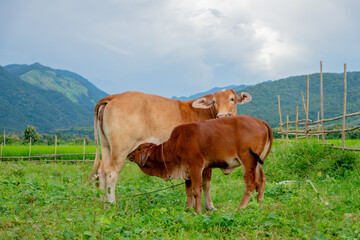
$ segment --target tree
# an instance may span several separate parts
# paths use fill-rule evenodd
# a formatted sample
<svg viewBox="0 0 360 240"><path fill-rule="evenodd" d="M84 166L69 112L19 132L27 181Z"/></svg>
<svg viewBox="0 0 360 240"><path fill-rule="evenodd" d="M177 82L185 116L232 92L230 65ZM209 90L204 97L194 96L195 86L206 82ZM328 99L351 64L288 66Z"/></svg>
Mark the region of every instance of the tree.
<svg viewBox="0 0 360 240"><path fill-rule="evenodd" d="M24 138L25 142L29 142L31 137L33 143L37 142L41 139L41 135L37 133L35 127L31 126L27 126L27 127L24 132Z"/></svg>

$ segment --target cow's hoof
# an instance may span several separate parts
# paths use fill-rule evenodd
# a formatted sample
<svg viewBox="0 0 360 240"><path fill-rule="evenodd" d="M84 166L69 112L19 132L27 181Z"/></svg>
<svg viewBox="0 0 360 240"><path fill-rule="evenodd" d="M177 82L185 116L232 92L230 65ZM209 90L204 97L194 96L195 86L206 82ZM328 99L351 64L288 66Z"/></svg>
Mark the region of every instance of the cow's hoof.
<svg viewBox="0 0 360 240"><path fill-rule="evenodd" d="M218 209L214 207L209 207L211 208L205 208L209 211L218 211Z"/></svg>

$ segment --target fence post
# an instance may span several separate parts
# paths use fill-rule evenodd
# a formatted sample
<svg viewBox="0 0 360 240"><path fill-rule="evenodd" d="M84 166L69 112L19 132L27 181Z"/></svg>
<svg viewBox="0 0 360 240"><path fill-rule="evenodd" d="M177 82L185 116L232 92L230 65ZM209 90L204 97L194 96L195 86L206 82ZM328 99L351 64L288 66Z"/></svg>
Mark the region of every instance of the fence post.
<svg viewBox="0 0 360 240"><path fill-rule="evenodd" d="M83 162L85 159L85 152L86 154L85 150L85 146L86 142L84 137L83 144Z"/></svg>
<svg viewBox="0 0 360 240"><path fill-rule="evenodd" d="M306 114L306 106L304 96L302 90L301 92L302 98L304 110L305 116Z"/></svg>
<svg viewBox="0 0 360 240"><path fill-rule="evenodd" d="M321 118L322 134L322 143L325 144L325 140L324 127L324 115L323 98L323 78L322 65L322 61L320 61L320 90L321 94L320 92L321 98L320 96L321 102Z"/></svg>
<svg viewBox="0 0 360 240"><path fill-rule="evenodd" d="M297 138L298 128L298 105L296 108L296 124L295 139L296 143L298 138L298 136Z"/></svg>
<svg viewBox="0 0 360 240"><path fill-rule="evenodd" d="M31 147L32 139L30 136L29 147L29 162L31 160L30 155L31 157Z"/></svg>
<svg viewBox="0 0 360 240"><path fill-rule="evenodd" d="M57 147L57 135L55 135L55 159L56 161Z"/></svg>
<svg viewBox="0 0 360 240"><path fill-rule="evenodd" d="M278 95L278 106L279 112L280 124L280 128L282 140L284 140L283 132L282 123L281 111L280 102L280 95Z"/></svg>
<svg viewBox="0 0 360 240"><path fill-rule="evenodd" d="M305 131L305 135L307 141L308 139L308 115L309 111L308 113L309 107L309 75L307 75L307 93L306 108L306 118Z"/></svg>
<svg viewBox="0 0 360 240"><path fill-rule="evenodd" d="M346 107L347 91L347 87L346 70L346 62L344 65L344 94L343 111L343 115L342 132L342 151L344 151L345 145L345 127L346 111Z"/></svg>
<svg viewBox="0 0 360 240"><path fill-rule="evenodd" d="M320 121L319 116L319 111L317 114L317 122L318 120L317 127L317 132L319 132L319 119ZM317 136L317 142L319 145L319 133Z"/></svg>
<svg viewBox="0 0 360 240"><path fill-rule="evenodd" d="M289 115L287 115L286 129L286 140L288 143L289 137L288 138L289 133L288 135L289 129L288 125L289 119Z"/></svg>

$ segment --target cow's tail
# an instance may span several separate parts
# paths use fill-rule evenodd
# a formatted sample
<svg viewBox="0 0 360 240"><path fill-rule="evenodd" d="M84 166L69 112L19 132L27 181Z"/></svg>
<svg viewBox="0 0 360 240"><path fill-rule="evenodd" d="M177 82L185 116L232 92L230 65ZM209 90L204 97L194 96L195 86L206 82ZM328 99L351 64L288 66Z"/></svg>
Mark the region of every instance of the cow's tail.
<svg viewBox="0 0 360 240"><path fill-rule="evenodd" d="M89 177L88 180L88 182L92 181L94 177L97 173L101 162L100 158L99 149L98 135L99 117L99 108L105 105L110 101L104 99L102 100L100 100L95 107L94 114L94 134L96 149L96 155L93 167L93 171ZM101 131L101 127L100 126L99 131Z"/></svg>
<svg viewBox="0 0 360 240"><path fill-rule="evenodd" d="M263 161L267 157L270 152L272 146L273 140L273 133L271 127L265 122L263 122L267 128L268 130L268 138L265 146L262 153L261 153L260 157Z"/></svg>
<svg viewBox="0 0 360 240"><path fill-rule="evenodd" d="M254 157L256 161L263 165L265 159L268 155L270 152L272 146L273 140L273 135L271 127L265 122L263 122L267 128L268 130L268 135L266 143L264 148L260 156L257 154L250 148L249 149L250 154Z"/></svg>

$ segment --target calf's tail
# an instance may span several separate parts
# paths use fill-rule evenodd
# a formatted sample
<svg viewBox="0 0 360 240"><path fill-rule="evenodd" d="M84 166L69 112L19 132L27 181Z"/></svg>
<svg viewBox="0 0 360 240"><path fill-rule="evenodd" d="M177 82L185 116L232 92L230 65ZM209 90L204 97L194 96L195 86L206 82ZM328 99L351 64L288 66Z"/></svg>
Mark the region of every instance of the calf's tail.
<svg viewBox="0 0 360 240"><path fill-rule="evenodd" d="M250 154L254 157L256 161L262 165L263 165L263 161L259 156L259 155L254 152L250 147L249 150Z"/></svg>

